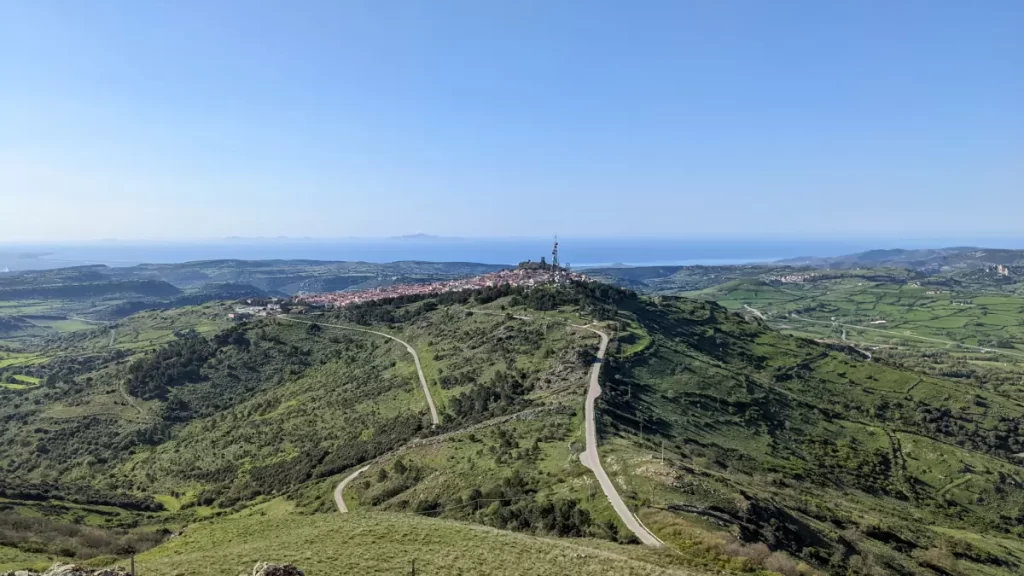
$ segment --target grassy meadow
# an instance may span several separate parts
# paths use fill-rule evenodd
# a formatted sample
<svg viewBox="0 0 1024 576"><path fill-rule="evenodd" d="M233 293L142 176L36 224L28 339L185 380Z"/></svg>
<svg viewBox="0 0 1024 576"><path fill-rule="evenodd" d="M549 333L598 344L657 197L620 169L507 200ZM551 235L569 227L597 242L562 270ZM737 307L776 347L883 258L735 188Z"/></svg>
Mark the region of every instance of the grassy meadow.
<svg viewBox="0 0 1024 576"><path fill-rule="evenodd" d="M258 561L295 563L308 574L408 574L414 560L417 574L473 575L483 573L536 576L574 574L583 575L616 574L627 576L688 575L696 573L675 565L673 554L591 540L565 540L542 538L464 523L427 518L415 515L378 512L305 516L279 511L264 512L256 508L255 513L230 517L192 526L184 535L138 557L137 565L140 573L153 576L195 576L233 574L248 571Z"/></svg>

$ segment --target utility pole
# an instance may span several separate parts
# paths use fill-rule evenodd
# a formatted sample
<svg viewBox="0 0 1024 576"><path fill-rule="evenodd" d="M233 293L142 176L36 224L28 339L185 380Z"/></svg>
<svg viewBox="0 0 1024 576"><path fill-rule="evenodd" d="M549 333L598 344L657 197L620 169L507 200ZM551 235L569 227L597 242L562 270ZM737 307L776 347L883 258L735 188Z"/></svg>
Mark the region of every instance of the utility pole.
<svg viewBox="0 0 1024 576"><path fill-rule="evenodd" d="M136 554L132 553L130 559L130 572L132 576L136 575L135 559L135 555Z"/></svg>
<svg viewBox="0 0 1024 576"><path fill-rule="evenodd" d="M416 575L415 560L416 559L412 559L412 570L411 575L414 576Z"/></svg>

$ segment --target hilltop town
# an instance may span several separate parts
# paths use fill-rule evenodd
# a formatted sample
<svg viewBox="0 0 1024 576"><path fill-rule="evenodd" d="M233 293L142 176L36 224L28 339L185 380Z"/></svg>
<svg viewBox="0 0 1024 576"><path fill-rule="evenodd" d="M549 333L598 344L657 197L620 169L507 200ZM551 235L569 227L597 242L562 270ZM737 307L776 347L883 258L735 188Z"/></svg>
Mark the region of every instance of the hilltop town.
<svg viewBox="0 0 1024 576"><path fill-rule="evenodd" d="M404 296L430 294L503 286L529 286L587 280L586 276L555 265L542 264L522 265L515 269L503 270L469 278L429 283L407 284L395 284L366 290L300 294L295 297L296 302L313 306L333 308L344 307L352 304Z"/></svg>
<svg viewBox="0 0 1024 576"><path fill-rule="evenodd" d="M341 308L349 305L406 296L434 294L503 286L526 287L548 284L563 284L575 281L594 281L583 274L572 272L568 264L563 267L559 262L557 238L551 253L552 259L549 264L543 256L539 262L528 261L522 262L515 269L506 269L465 278L431 282L409 283L396 283L367 289L320 292L300 292L289 301L279 298L249 298L244 301L245 305L236 307L227 317L232 320L242 320L255 316L273 316L283 313L306 313L309 308Z"/></svg>

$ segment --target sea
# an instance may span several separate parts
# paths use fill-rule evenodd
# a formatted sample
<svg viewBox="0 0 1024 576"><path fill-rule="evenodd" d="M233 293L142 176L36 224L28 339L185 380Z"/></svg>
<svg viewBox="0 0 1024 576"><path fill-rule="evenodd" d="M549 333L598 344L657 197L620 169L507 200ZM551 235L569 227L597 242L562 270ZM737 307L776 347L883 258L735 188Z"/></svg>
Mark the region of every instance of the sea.
<svg viewBox="0 0 1024 576"><path fill-rule="evenodd" d="M108 241L69 243L0 244L0 272L97 264L112 266L129 266L145 263L175 263L204 260L229 259L255 260L292 259L335 261L360 261L378 263L398 261L468 262L512 265L528 260L550 259L554 241L552 237L506 238L449 238L426 236L368 239L231 239L196 242L144 242ZM950 246L1021 247L1024 241L1012 239L878 239L678 238L580 238L564 237L558 239L560 262L578 268L605 266L718 265L768 262L787 258L811 256L834 256L881 248L934 248Z"/></svg>

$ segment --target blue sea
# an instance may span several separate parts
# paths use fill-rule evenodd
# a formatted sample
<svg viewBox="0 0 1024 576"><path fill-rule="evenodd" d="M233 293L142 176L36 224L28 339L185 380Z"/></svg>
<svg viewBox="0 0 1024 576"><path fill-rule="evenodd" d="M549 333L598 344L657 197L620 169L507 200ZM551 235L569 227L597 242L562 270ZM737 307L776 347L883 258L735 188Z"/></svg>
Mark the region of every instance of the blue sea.
<svg viewBox="0 0 1024 576"><path fill-rule="evenodd" d="M388 262L406 260L448 262L453 261L495 264L515 264L523 260L551 259L552 238L488 238L484 239L414 237L410 238L317 240L307 239L247 239L198 242L130 242L112 241L70 244L0 244L0 270L42 269L89 264L128 266L144 263L174 263L201 260L224 259L260 260L265 259L298 259L344 261ZM944 240L940 239L813 239L633 238L567 238L559 238L560 260L577 268L614 265L656 265L731 264L763 262L801 256L833 256L880 248L916 248L972 245L990 247L1021 247L1024 242L1007 239Z"/></svg>

